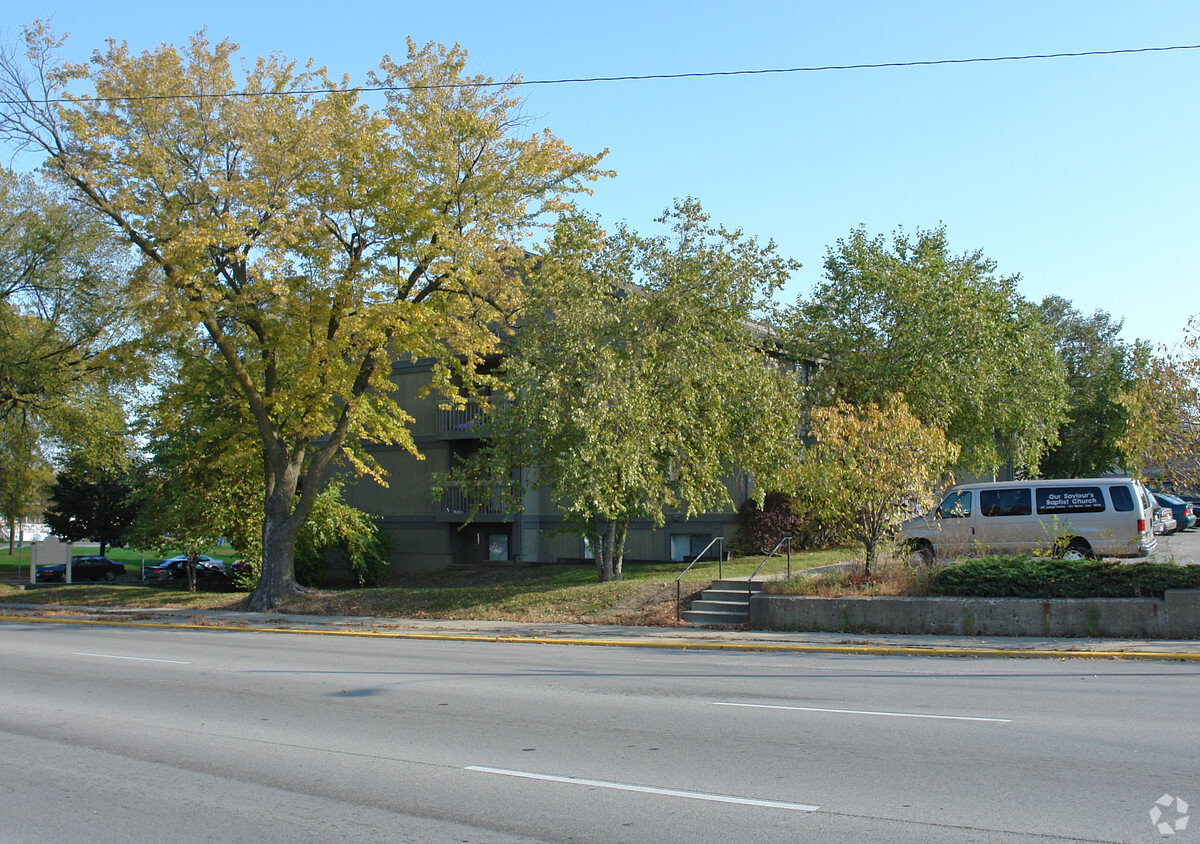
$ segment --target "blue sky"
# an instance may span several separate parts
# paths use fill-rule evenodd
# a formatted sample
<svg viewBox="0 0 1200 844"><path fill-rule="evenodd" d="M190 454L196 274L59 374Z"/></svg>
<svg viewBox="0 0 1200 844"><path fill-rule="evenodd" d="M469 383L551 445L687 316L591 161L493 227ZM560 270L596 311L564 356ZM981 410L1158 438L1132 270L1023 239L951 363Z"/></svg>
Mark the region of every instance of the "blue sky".
<svg viewBox="0 0 1200 844"><path fill-rule="evenodd" d="M1200 50L1163 53L927 67L544 86L525 88L527 112L579 151L610 150L606 164L619 173L582 204L608 222L623 220L643 232L675 197L696 196L717 221L778 242L781 252L804 263L783 296L789 302L819 281L826 249L861 223L873 234L945 225L954 252L981 249L1007 274L1020 274L1025 297L1064 296L1087 314L1100 308L1125 321L1125 336L1175 346L1200 305L1197 222ZM385 53L402 59L406 39L462 44L471 55L471 72L530 80L896 62L1200 44L1200 4L1192 0L989 2L691 2L542 2L236 3L169 4L131 0L117 5L50 0L36 9L10 4L0 15L0 34L11 40L32 17L52 17L57 30L71 33L69 52L82 59L111 36L137 49L182 42L199 27L239 43L248 57L275 52L316 62L360 82Z"/></svg>

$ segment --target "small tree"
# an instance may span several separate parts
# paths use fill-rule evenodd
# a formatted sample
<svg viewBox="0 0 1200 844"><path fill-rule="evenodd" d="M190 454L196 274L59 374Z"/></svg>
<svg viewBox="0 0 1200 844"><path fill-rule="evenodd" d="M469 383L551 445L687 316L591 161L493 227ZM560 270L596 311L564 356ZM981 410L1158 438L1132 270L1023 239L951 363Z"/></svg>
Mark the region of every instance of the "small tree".
<svg viewBox="0 0 1200 844"><path fill-rule="evenodd" d="M1172 354L1163 349L1149 361L1146 371L1120 395L1120 401L1127 413L1127 423L1117 444L1125 453L1130 471L1140 477L1156 477L1181 489L1200 489L1200 355L1200 325L1193 317L1182 353Z"/></svg>
<svg viewBox="0 0 1200 844"><path fill-rule="evenodd" d="M90 541L99 543L99 554L104 555L108 547L123 545L138 511L138 505L133 495L133 487L128 476L113 469L95 469L88 471L77 465L73 465L58 474L50 491L50 502L45 514L45 521L55 535L69 542Z"/></svg>
<svg viewBox="0 0 1200 844"><path fill-rule="evenodd" d="M816 443L804 452L798 464L796 497L838 525L852 538L862 543L865 551L865 573L869 576L882 536L911 510L930 501L935 482L958 456L958 446L948 442L941 429L921 423L909 410L900 394L887 397L881 405L870 403L857 407L838 401L831 407L816 409L812 415L812 433Z"/></svg>
<svg viewBox="0 0 1200 844"><path fill-rule="evenodd" d="M389 564L388 555L390 543L369 515L347 504L342 497L342 483L336 482L331 484L317 496L313 511L303 527L297 540L296 559L297 578L305 585L312 587L323 585L331 552L344 554L358 586L375 586Z"/></svg>

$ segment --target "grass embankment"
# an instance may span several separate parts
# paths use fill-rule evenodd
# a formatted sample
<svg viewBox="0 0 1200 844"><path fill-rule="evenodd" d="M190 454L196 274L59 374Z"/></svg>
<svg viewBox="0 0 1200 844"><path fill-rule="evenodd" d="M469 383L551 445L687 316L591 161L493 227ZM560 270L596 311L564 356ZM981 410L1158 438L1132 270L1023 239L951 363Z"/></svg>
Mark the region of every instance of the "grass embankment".
<svg viewBox="0 0 1200 844"><path fill-rule="evenodd" d="M388 586L367 589L317 590L289 599L284 611L302 614L527 621L532 622L578 622L672 626L675 622L676 578L684 568L683 564L625 565L623 581L600 584L592 566L489 567L394 577ZM180 590L141 586L136 580L138 568L113 551L109 558L126 563L129 575L111 584L72 584L24 590L15 584L0 584L0 602L140 608L241 609L246 597L241 593L188 593ZM680 587L684 607L718 576L718 564L705 562L690 569ZM841 549L791 554L792 571L849 559L854 552ZM732 559L720 566L724 577L748 576L764 561L761 556ZM786 570L786 558L773 558L759 576L776 575ZM0 554L0 572L17 569L15 559L8 568L6 555ZM27 580L28 551L24 562Z"/></svg>

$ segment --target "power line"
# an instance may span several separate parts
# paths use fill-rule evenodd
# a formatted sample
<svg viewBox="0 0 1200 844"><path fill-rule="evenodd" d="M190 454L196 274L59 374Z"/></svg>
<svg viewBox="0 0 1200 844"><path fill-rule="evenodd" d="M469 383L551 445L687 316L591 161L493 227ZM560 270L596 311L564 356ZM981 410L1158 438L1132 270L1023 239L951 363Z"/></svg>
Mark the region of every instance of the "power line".
<svg viewBox="0 0 1200 844"><path fill-rule="evenodd" d="M529 85L652 80L753 75L780 74L892 68L1017 61L1115 55L1200 49L1200 45L1181 45L1177 46L1137 48L1113 50L968 58L840 65L833 65L751 70L700 72L631 76L599 77L523 81L518 84Z"/></svg>
<svg viewBox="0 0 1200 844"><path fill-rule="evenodd" d="M92 98L90 102L124 102L185 99L200 97L224 98L343 93L363 93L479 87L536 86L687 79L865 70L1026 61L1168 52L1200 49L1198 44L1105 50L947 59L791 67L779 68L635 75L554 78L550 79L495 81L482 83L468 82L406 86L357 86L350 88L316 88L281 91L256 91L186 94L157 94ZM57 104L74 102L73 98L56 98L38 101ZM0 100L4 105L16 105L16 101Z"/></svg>

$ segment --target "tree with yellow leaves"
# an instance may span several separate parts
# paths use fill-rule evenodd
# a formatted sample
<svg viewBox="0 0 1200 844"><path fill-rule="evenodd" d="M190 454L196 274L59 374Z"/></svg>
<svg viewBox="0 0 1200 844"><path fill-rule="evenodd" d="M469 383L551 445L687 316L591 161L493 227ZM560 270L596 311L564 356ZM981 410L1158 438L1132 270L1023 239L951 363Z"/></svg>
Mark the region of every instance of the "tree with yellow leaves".
<svg viewBox="0 0 1200 844"><path fill-rule="evenodd" d="M940 428L924 424L911 413L901 394L887 396L881 404L869 403L856 407L841 401L813 411L811 433L816 442L802 453L796 476L796 499L828 516L830 522L839 524L848 536L863 543L865 551L865 574L869 576L882 537L889 528L894 527L913 509L932 502L933 486L958 456L959 448L948 441Z"/></svg>

